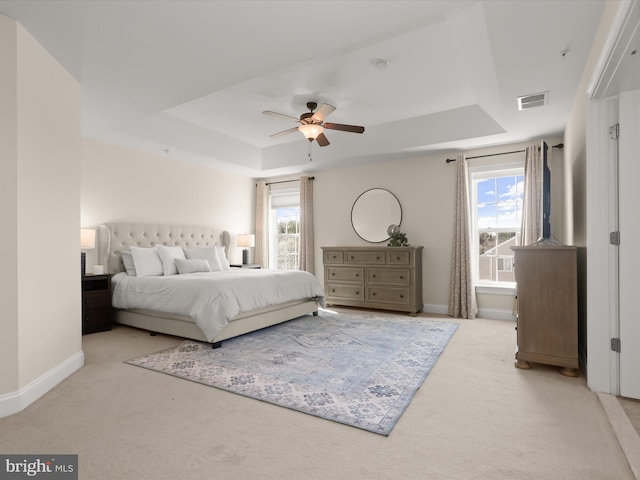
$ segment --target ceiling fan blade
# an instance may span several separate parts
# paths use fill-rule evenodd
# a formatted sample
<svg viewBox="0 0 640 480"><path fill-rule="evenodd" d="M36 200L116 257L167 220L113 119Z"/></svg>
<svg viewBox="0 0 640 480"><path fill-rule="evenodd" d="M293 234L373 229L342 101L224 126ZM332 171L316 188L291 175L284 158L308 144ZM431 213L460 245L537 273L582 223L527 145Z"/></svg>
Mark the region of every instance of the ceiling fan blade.
<svg viewBox="0 0 640 480"><path fill-rule="evenodd" d="M299 118L271 111L263 111L262 113L266 115L278 117L287 119L292 120L296 122L300 122Z"/></svg>
<svg viewBox="0 0 640 480"><path fill-rule="evenodd" d="M287 134L292 133L296 131L298 131L298 127L294 127L289 129L270 135L271 138L275 138L286 135Z"/></svg>
<svg viewBox="0 0 640 480"><path fill-rule="evenodd" d="M333 106L328 104L322 104L312 116L311 118L315 121L317 122L321 122L330 114L337 108Z"/></svg>
<svg viewBox="0 0 640 480"><path fill-rule="evenodd" d="M324 128L343 131L354 133L363 133L365 129L363 126L358 126L341 124L329 123L324 123L323 126Z"/></svg>
<svg viewBox="0 0 640 480"><path fill-rule="evenodd" d="M321 147L329 145L330 143L324 133L320 133L316 138L316 140Z"/></svg>

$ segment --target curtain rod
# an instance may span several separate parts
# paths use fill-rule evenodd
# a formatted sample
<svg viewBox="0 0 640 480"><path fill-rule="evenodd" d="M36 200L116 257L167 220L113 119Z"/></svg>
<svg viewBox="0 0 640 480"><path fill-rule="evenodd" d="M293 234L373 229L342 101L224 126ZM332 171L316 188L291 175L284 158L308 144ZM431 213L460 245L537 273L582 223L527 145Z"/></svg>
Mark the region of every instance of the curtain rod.
<svg viewBox="0 0 640 480"><path fill-rule="evenodd" d="M272 182L266 183L267 187L269 185L285 183L296 182L300 181L300 179L296 179L292 180L282 181ZM316 178L314 177L308 177L309 180L313 180Z"/></svg>
<svg viewBox="0 0 640 480"><path fill-rule="evenodd" d="M285 183L296 182L300 181L300 179L293 179L295 180L291 180L272 182L267 183L264 185L269 185ZM308 177L309 180L315 180L315 177Z"/></svg>
<svg viewBox="0 0 640 480"><path fill-rule="evenodd" d="M474 156L471 157L467 157L467 159L472 159L488 157L502 155L525 152L525 150L517 150L519 151L514 151L491 154ZM558 144L551 147L553 148L557 148L561 149L565 146L561 143ZM457 160L455 159L446 159L446 163L454 162Z"/></svg>

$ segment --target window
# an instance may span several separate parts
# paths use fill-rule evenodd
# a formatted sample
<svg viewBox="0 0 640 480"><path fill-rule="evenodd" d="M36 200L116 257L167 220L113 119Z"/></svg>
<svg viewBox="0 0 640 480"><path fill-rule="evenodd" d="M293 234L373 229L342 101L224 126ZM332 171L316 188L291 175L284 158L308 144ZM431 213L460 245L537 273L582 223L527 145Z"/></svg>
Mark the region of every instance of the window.
<svg viewBox="0 0 640 480"><path fill-rule="evenodd" d="M497 259L498 263L497 264L497 268L499 272L509 272L513 271L513 256L502 256Z"/></svg>
<svg viewBox="0 0 640 480"><path fill-rule="evenodd" d="M524 179L524 166L517 165L494 167L470 168L472 224L472 256L476 266L475 283L481 285L507 286L515 281L513 270L513 255L512 246L518 245L521 227Z"/></svg>
<svg viewBox="0 0 640 480"><path fill-rule="evenodd" d="M272 192L270 196L269 245L269 267L276 269L298 269L298 262L300 246L300 216L299 191L289 189Z"/></svg>

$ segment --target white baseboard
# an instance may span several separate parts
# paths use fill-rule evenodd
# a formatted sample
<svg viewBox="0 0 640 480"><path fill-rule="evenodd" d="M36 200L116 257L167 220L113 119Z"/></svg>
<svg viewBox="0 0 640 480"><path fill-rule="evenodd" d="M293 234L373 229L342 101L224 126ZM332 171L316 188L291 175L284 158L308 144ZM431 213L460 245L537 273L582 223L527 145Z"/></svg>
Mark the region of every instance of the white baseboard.
<svg viewBox="0 0 640 480"><path fill-rule="evenodd" d="M0 395L0 418L18 413L26 408L84 365L84 352L80 351L28 384L24 387L17 391L2 395Z"/></svg>
<svg viewBox="0 0 640 480"><path fill-rule="evenodd" d="M448 306L446 305L430 304L423 304L423 312L426 313L430 313L448 315Z"/></svg>
<svg viewBox="0 0 640 480"><path fill-rule="evenodd" d="M477 316L486 319L507 320L516 321L512 311L513 310L497 309L484 309L480 308ZM447 315L448 313L448 305L428 304L423 304L423 312Z"/></svg>

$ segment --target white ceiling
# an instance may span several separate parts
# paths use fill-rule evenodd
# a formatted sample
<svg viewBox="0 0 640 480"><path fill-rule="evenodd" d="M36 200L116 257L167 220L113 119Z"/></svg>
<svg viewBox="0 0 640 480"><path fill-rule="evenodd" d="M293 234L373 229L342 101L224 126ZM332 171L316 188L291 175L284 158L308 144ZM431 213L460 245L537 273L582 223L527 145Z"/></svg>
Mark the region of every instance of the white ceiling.
<svg viewBox="0 0 640 480"><path fill-rule="evenodd" d="M255 177L264 177L476 147L538 139L563 134L605 2L587 0L409 1L220 1L55 1L0 1L0 12L19 21L82 85L82 129L87 137ZM307 111L306 102L328 103L338 108L326 121L366 126L362 135L331 130L324 132L332 145L320 148L314 141L309 161L309 142L298 132L272 140L269 135L298 125L291 121L261 114L268 109L295 117ZM526 111L517 111L517 96L549 91L548 105ZM385 71L373 67L379 58L390 63Z"/></svg>

